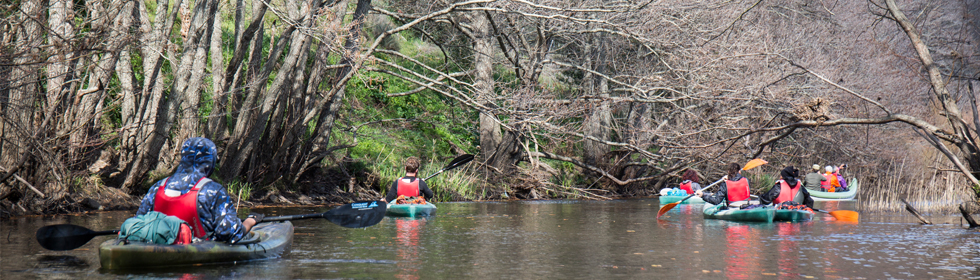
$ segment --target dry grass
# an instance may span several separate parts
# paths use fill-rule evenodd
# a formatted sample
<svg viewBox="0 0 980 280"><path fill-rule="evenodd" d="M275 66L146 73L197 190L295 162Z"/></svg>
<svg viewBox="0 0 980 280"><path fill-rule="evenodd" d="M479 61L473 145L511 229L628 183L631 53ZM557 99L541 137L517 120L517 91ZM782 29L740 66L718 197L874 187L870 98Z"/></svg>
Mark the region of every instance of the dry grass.
<svg viewBox="0 0 980 280"><path fill-rule="evenodd" d="M918 172L919 168L908 168L908 163L911 159L907 158L889 168L880 177L884 180L880 180L875 184L867 185L862 182L863 189L858 191L860 204L864 211L904 211L904 205L900 200L905 199L921 212L925 212L946 214L958 212L958 206L963 203L973 203L966 200L973 197L968 181L958 172L954 170L942 158L935 156L933 162L933 168Z"/></svg>

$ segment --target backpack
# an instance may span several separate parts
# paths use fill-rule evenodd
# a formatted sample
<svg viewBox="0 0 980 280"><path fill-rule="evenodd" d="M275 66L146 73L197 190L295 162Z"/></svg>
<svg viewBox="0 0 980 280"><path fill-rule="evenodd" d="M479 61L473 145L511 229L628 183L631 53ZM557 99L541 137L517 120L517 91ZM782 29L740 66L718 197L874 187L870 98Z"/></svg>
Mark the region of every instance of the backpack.
<svg viewBox="0 0 980 280"><path fill-rule="evenodd" d="M182 225L186 226L186 223L181 219L174 216L169 216L157 211L150 211L148 213L129 218L123 222L120 231L119 238L124 240L159 244L174 244L178 237Z"/></svg>

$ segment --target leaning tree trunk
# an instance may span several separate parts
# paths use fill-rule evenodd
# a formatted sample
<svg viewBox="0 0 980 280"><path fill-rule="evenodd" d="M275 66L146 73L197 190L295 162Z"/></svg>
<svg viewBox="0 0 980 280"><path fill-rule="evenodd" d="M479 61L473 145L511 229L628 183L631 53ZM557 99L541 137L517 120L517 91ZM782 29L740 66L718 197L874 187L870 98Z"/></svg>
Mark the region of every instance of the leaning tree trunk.
<svg viewBox="0 0 980 280"><path fill-rule="evenodd" d="M125 123L121 138L119 171L122 177L120 187L123 191L128 191L143 181L146 175L158 162L160 156L164 155L160 151L168 139L170 123L168 116L170 109L171 99L164 96L165 83L166 78L162 70L169 61L163 58L163 54L168 52L169 36L177 16L178 9L169 9L169 0L161 0L157 6L155 22L151 23L145 4L141 1L137 1L139 5L139 34L141 45L140 54L143 59L143 85L138 97L132 98L137 100L136 111L130 123ZM179 6L182 0L177 0L174 6Z"/></svg>
<svg viewBox="0 0 980 280"><path fill-rule="evenodd" d="M298 171L294 174L293 183L298 182L300 176L314 164L326 157L331 152L330 145L330 136L339 111L344 100L347 77L353 69L353 63L360 54L359 50L361 31L365 16L371 7L371 0L358 0L352 19L352 23L344 47L345 51L343 61L339 64L346 65L337 71L332 84L332 93L325 97L325 101L319 109L319 115L310 144Z"/></svg>

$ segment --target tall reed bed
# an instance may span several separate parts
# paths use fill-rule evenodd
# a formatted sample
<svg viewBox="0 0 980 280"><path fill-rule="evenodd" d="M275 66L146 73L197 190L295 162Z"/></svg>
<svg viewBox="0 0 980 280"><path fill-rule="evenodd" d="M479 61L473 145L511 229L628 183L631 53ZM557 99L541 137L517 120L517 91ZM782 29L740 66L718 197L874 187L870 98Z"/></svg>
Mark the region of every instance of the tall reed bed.
<svg viewBox="0 0 980 280"><path fill-rule="evenodd" d="M959 204L970 201L973 195L969 187L969 182L942 158L935 157L929 169L908 166L908 158L906 157L898 164L891 165L884 171L876 182L861 182L858 196L861 207L866 211L904 211L904 205L900 199L904 199L914 206L919 212L938 213L944 214L957 212Z"/></svg>

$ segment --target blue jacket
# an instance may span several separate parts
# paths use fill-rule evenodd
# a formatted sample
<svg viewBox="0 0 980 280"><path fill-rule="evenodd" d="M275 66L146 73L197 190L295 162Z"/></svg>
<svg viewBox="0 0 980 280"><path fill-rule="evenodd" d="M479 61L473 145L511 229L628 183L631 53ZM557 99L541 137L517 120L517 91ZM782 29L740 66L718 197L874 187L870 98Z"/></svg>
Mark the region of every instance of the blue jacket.
<svg viewBox="0 0 980 280"><path fill-rule="evenodd" d="M214 169L217 159L217 153L215 143L205 138L196 137L185 140L181 150L181 160L174 174L154 184L143 198L139 209L135 215L141 215L153 210L155 197L158 189L166 182L166 188L179 191L183 194L188 192L201 178L209 175ZM209 235L209 239L217 241L238 242L245 234L244 228L238 216L233 202L222 185L213 181L204 185L198 193L197 202L198 214L205 229Z"/></svg>

